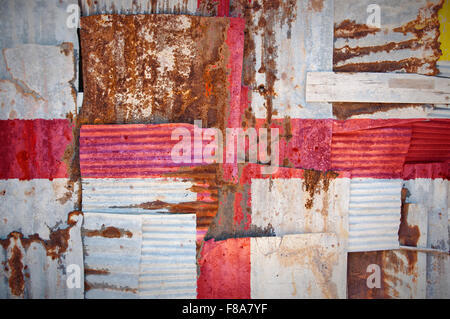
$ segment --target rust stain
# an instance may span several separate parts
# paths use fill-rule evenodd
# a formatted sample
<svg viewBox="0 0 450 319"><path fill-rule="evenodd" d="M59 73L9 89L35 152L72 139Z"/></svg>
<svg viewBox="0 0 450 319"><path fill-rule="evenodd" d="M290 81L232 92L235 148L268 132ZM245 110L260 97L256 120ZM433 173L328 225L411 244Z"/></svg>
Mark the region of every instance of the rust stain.
<svg viewBox="0 0 450 319"><path fill-rule="evenodd" d="M409 204L405 202L407 196L408 190L405 188L403 188L401 194L402 201L401 212L401 221L398 234L399 234L399 241L401 245L417 247L417 244L421 234L418 225L413 226L409 225L407 221Z"/></svg>
<svg viewBox="0 0 450 319"><path fill-rule="evenodd" d="M133 235L130 231L114 227L113 226L105 227L105 225L102 225L101 229L97 230L91 230L83 229L82 231L82 235L84 236L91 237L95 237L116 238L127 237L132 239Z"/></svg>
<svg viewBox="0 0 450 319"><path fill-rule="evenodd" d="M87 275L106 275L110 274L110 271L106 269L99 269L85 268L84 272L86 276Z"/></svg>
<svg viewBox="0 0 450 319"><path fill-rule="evenodd" d="M322 189L325 193L328 192L330 181L338 177L338 173L331 171L324 172L320 171L312 170L305 170L304 175L303 190L309 193L309 197L305 204L305 208L310 209L312 208L314 201L314 194L320 194Z"/></svg>
<svg viewBox="0 0 450 319"><path fill-rule="evenodd" d="M9 286L12 294L16 296L22 296L24 292L25 283L24 276L23 272L24 266L22 262L22 253L18 247L14 246L12 250L12 254L8 262L9 268L11 271L9 278Z"/></svg>
<svg viewBox="0 0 450 319"><path fill-rule="evenodd" d="M105 289L119 291L126 292L130 292L136 294L138 293L138 289L134 288L113 285L105 283L91 283L85 280L84 284L85 292L90 290L93 289Z"/></svg>
<svg viewBox="0 0 450 319"><path fill-rule="evenodd" d="M26 239L23 234L19 232L12 232L8 235L6 239L0 239L0 243L5 250L8 248L11 238L14 238L20 241L23 247L27 250L32 243L38 243L42 245L46 250L46 255L52 258L53 260L61 258L61 255L66 252L69 244L70 236L70 229L76 225L76 219L73 218L78 215L82 215L82 213L77 211L69 213L67 223L68 227L61 229L51 229L48 240L42 238L37 234L30 235Z"/></svg>
<svg viewBox="0 0 450 319"><path fill-rule="evenodd" d="M65 56L68 56L73 52L74 48L73 43L69 42L65 42L60 45L61 51L62 54L63 52Z"/></svg>
<svg viewBox="0 0 450 319"><path fill-rule="evenodd" d="M159 15L100 15L81 18L81 32L84 84L84 102L80 115L82 124L119 123L193 123L195 119L203 119L203 126L225 128L225 119L229 103L228 76L228 67L229 49L225 41L230 22L228 18L209 18L194 16Z"/></svg>
<svg viewBox="0 0 450 319"><path fill-rule="evenodd" d="M339 24L334 26L334 37L337 38L358 39L366 36L369 34L374 34L382 30L379 28L371 27L365 24L358 24L353 20L348 19L343 21Z"/></svg>
<svg viewBox="0 0 450 319"><path fill-rule="evenodd" d="M323 8L323 0L310 0L308 6L309 10L314 10L316 12L321 12Z"/></svg>
<svg viewBox="0 0 450 319"><path fill-rule="evenodd" d="M373 103L339 103L335 102L337 103L333 103L333 115L339 120L345 120L351 117L356 115L367 114L374 114L380 112L386 112L390 110L395 109L409 108L414 107L414 108L425 107L421 104L399 104L385 103L381 104Z"/></svg>

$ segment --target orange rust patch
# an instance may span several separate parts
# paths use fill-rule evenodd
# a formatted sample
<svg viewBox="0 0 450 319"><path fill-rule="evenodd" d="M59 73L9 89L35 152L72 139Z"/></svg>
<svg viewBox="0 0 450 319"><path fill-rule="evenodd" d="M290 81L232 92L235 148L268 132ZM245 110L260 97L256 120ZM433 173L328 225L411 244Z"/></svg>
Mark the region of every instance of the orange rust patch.
<svg viewBox="0 0 450 319"><path fill-rule="evenodd" d="M418 225L412 226L408 225L407 221L409 204L405 202L407 195L408 190L405 188L403 188L401 194L402 199L401 214L401 221L398 234L399 234L399 241L401 245L416 247L421 234Z"/></svg>
<svg viewBox="0 0 450 319"><path fill-rule="evenodd" d="M105 269L99 269L85 268L84 272L86 276L87 275L106 275L110 274L109 270Z"/></svg>
<svg viewBox="0 0 450 319"><path fill-rule="evenodd" d="M322 11L323 7L323 0L310 0L308 5L308 9L311 10L315 10L313 11L318 12Z"/></svg>
<svg viewBox="0 0 450 319"><path fill-rule="evenodd" d="M84 229L82 232L84 236L90 237L94 237L99 236L97 237L114 238L118 238L125 237L132 238L133 234L130 231L110 226L106 228L103 224L100 230L88 230Z"/></svg>
<svg viewBox="0 0 450 319"><path fill-rule="evenodd" d="M334 38L345 38L356 39L364 37L370 34L374 34L380 31L381 29L369 26L365 24L358 24L353 20L348 19L343 21L338 25L335 25L334 30Z"/></svg>
<svg viewBox="0 0 450 319"><path fill-rule="evenodd" d="M12 294L16 296L22 296L24 292L25 283L24 279L23 268L22 258L22 254L20 250L16 245L12 250L12 255L8 262L9 268L11 271L9 278L9 286Z"/></svg>
<svg viewBox="0 0 450 319"><path fill-rule="evenodd" d="M385 103L381 104L373 103L339 103L337 102L332 104L333 106L333 115L339 120L345 120L353 116L364 114L374 114L380 112L386 112L393 109L398 109L415 107L425 107L421 104L399 104Z"/></svg>
<svg viewBox="0 0 450 319"><path fill-rule="evenodd" d="M304 175L303 190L309 193L309 197L305 204L305 208L310 209L312 208L314 201L314 194L320 194L322 189L325 193L328 192L329 186L330 181L338 177L338 173L331 171L324 172L320 171L312 170L305 170Z"/></svg>

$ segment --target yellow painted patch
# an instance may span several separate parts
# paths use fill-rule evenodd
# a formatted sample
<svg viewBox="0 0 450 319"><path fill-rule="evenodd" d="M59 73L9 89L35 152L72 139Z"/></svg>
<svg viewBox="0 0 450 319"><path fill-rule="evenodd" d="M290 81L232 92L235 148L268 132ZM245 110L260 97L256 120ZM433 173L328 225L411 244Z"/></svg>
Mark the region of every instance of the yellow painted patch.
<svg viewBox="0 0 450 319"><path fill-rule="evenodd" d="M450 0L446 0L443 6L439 11L440 31L440 38L442 54L440 58L441 61L450 61Z"/></svg>

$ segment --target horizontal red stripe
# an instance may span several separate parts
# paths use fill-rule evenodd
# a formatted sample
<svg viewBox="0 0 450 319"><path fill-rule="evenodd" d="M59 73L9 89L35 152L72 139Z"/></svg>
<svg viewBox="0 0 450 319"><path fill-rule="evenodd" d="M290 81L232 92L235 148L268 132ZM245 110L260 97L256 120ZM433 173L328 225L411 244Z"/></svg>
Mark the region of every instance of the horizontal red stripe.
<svg viewBox="0 0 450 319"><path fill-rule="evenodd" d="M54 120L47 120L37 119L35 120L8 120L0 121L0 152L1 156L0 163L0 179L20 179L25 180L37 178L43 178L48 179L68 177L66 164L62 160L64 153L66 149L72 141L72 125L69 120L60 119Z"/></svg>

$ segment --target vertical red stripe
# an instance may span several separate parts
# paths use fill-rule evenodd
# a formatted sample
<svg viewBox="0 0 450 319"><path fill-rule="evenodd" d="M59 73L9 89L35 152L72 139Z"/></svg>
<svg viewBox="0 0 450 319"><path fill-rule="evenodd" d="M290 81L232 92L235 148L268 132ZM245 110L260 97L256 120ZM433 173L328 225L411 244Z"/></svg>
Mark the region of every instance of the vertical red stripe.
<svg viewBox="0 0 450 319"><path fill-rule="evenodd" d="M229 240L215 242L214 240L204 242L199 262L200 268L200 275L197 282L199 299L249 299L251 290L250 281L250 238L234 238Z"/></svg>
<svg viewBox="0 0 450 319"><path fill-rule="evenodd" d="M62 160L64 153L66 149L72 141L72 125L69 120L62 119L56 120L47 120L37 119L35 120L6 120L0 121L0 138L2 142L0 146L1 159L0 160L0 179L12 179L17 178L23 180L29 180L35 178L44 178L48 179L68 177L66 164Z"/></svg>

